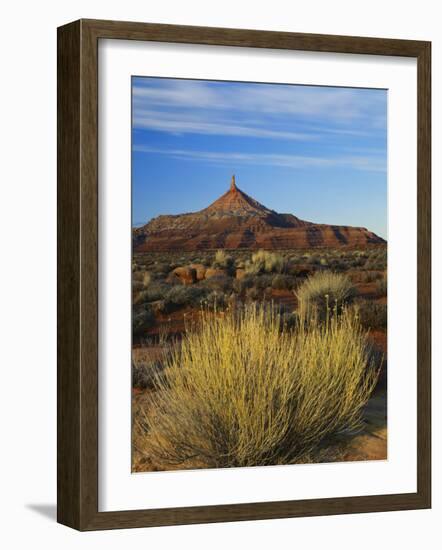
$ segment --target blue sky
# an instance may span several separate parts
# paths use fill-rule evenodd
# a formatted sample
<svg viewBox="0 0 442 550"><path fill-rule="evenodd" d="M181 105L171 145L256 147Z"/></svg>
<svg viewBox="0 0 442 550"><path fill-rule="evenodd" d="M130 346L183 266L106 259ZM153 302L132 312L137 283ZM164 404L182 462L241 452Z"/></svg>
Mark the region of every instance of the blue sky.
<svg viewBox="0 0 442 550"><path fill-rule="evenodd" d="M387 230L387 90L271 84L132 77L133 118L132 125L132 212L134 225L143 223L160 214L175 214L200 210L212 202L228 189L231 175L235 174L238 187L268 207L280 212L291 213L301 218L319 223L364 226L386 239Z"/></svg>

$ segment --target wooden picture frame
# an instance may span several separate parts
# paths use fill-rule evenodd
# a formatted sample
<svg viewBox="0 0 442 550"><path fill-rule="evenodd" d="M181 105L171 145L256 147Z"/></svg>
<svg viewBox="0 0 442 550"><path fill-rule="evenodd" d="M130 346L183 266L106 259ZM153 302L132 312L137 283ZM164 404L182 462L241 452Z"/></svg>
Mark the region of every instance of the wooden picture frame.
<svg viewBox="0 0 442 550"><path fill-rule="evenodd" d="M58 462L58 522L79 530L91 530L326 515L429 508L431 504L430 336L431 294L430 266L431 100L431 46L430 42L386 39L215 28L94 20L80 20L58 28ZM98 188L98 43L99 39L116 39L322 52L412 57L417 59L418 81L418 172L418 247L417 412L417 493L412 493L223 505L107 512L98 512Z"/></svg>

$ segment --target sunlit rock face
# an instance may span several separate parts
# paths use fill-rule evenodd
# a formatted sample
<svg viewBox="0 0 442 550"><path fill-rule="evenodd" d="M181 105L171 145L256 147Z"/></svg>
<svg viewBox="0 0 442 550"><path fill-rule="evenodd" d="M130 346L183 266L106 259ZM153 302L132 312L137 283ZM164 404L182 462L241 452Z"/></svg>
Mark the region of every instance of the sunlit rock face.
<svg viewBox="0 0 442 550"><path fill-rule="evenodd" d="M256 249L301 249L344 246L353 247L364 247L369 245L385 243L384 239L362 227L340 226L314 223L302 220L291 214L280 214L266 207L245 193L236 186L235 176L233 176L228 191L206 208L198 212L175 215L161 215L151 220L143 226L133 230L133 246L135 252L162 251L186 251L212 249L239 249L243 248Z"/></svg>

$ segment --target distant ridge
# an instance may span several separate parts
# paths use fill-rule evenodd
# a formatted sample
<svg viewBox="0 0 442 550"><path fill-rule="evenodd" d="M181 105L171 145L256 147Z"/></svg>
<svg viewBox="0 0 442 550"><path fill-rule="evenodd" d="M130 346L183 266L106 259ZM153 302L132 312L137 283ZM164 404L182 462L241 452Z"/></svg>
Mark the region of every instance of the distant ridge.
<svg viewBox="0 0 442 550"><path fill-rule="evenodd" d="M383 244L385 240L364 228L358 227L317 224L300 219L291 214L281 214L269 209L239 189L236 184L235 176L232 176L230 187L225 193L206 208L198 212L175 215L160 215L141 227L133 228L133 247L136 252L161 251L187 251L224 248L231 249L247 248L252 249L299 249L346 246L351 247L363 247L374 244Z"/></svg>

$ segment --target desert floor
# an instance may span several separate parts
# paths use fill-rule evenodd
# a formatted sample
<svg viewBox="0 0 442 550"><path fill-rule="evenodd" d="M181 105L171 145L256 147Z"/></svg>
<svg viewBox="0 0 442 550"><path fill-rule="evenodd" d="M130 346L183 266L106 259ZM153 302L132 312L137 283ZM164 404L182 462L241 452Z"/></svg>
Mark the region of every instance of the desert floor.
<svg viewBox="0 0 442 550"><path fill-rule="evenodd" d="M299 308L296 291L300 284L315 273L324 270L343 273L352 281L354 288L353 302L361 308L361 318L369 341L382 358L382 367L377 385L363 412L363 429L357 433L335 437L332 444L334 457L328 460L326 455L322 461L336 460L343 461L387 460L387 400L386 247L375 247L367 250L281 251L286 260L284 272L248 274L251 251L233 251L231 265L223 266L213 260L216 251L175 254L160 253L136 254L133 259L134 286L133 290L134 318L141 318L133 337L133 365L146 365L160 363L172 340L176 341L181 338L188 323L199 324L200 310L192 294L202 297L195 291L202 287L208 300L213 300L213 292L220 304L235 300L265 300L273 303L289 317ZM148 412L153 388L148 385L135 382L132 391L132 415L134 422L141 411ZM132 471L150 471L158 469L152 465L148 456L137 451L137 436L134 430ZM174 301L167 297L172 295L172 289L184 295ZM209 271L215 272L209 277L202 276ZM194 266L191 275L188 266Z"/></svg>

